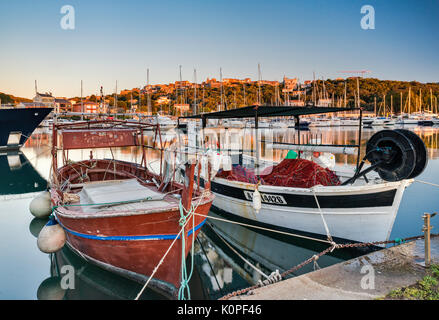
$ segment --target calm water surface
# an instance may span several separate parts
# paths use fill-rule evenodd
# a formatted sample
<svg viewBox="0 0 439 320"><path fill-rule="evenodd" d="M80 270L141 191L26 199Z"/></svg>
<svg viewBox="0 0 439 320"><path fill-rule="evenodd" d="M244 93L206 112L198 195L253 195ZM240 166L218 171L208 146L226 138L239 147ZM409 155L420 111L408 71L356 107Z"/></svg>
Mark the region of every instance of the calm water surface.
<svg viewBox="0 0 439 320"><path fill-rule="evenodd" d="M141 289L141 285L113 274L87 263L66 248L54 255L46 255L37 249L36 238L45 221L33 218L28 209L29 204L35 194L46 189L51 162L50 151L50 134L38 129L20 152L0 155L0 299L41 299L51 297L61 299L133 299ZM232 291L253 285L262 276L249 265L254 265L267 275L276 270L285 271L326 248L320 243L295 239L273 234L258 232L233 224L211 220L203 228L195 245L195 272L191 282L192 299L216 299ZM439 208L439 188L414 182L405 192L392 232L391 239L422 234L423 212L436 212ZM421 136L428 148L429 160L427 168L417 179L435 183L439 183L439 128L415 128L409 128ZM356 129L340 128L321 128L302 133L302 139L318 137L325 143L353 144L358 137ZM72 265L75 270L75 289L60 293L53 286L63 265ZM318 266L323 267L352 258L365 252L340 250L319 259ZM115 158L131 161L140 161L140 152L135 148L125 148L115 151ZM276 130L273 137L278 141L294 141L294 130ZM356 157L336 155L337 163L353 166ZM90 151L85 151L70 151L69 157L75 160L87 158ZM367 140L376 130L364 129L362 142L363 150ZM162 299L158 295L148 290L141 298L146 299ZM96 150L93 156L111 158L111 154L105 150ZM312 271L315 266L310 264L296 274ZM273 155L277 159L283 158L286 152L278 151ZM432 220L435 231L439 226L439 217ZM150 150L148 159L157 159L158 155Z"/></svg>

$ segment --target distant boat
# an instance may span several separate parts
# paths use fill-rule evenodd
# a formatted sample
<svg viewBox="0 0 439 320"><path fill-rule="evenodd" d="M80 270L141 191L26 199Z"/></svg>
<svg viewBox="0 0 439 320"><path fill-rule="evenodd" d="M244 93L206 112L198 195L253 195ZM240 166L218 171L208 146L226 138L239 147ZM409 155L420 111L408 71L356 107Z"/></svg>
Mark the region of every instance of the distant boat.
<svg viewBox="0 0 439 320"><path fill-rule="evenodd" d="M168 117L164 116L158 116L153 119L152 124L158 124L160 125L160 129L165 130L169 130L177 127L177 122L174 120Z"/></svg>
<svg viewBox="0 0 439 320"><path fill-rule="evenodd" d="M16 150L22 147L27 140L38 126L52 110L52 108L45 107L31 108L26 108L20 107L16 108L12 107L0 107L0 150Z"/></svg>

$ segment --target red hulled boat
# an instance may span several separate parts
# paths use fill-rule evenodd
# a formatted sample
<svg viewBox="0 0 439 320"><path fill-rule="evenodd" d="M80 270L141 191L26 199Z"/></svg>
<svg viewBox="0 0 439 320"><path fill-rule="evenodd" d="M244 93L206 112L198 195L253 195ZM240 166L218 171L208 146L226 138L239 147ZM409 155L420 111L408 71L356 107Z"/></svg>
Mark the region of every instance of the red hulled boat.
<svg viewBox="0 0 439 320"><path fill-rule="evenodd" d="M150 125L113 120L53 125L53 171L51 197L55 218L65 231L68 245L83 258L104 268L140 282L150 281L149 286L172 298L176 298L182 279L181 266L191 249L193 241L205 221L214 197L208 185L204 188L194 186L194 174L196 169L201 170L201 162L188 160L185 166L188 179L183 184L175 182L171 170L164 170L168 174L155 174L148 170L143 135L146 126ZM111 159L94 159L90 152L90 159L72 163L68 158L68 150L75 149L111 148L127 146L138 146L142 148L142 159L140 164ZM57 155L61 152L63 165L59 169ZM160 138L160 128L157 127L155 141ZM162 264L155 270L166 252L168 252ZM160 143L161 158L163 159L163 144Z"/></svg>

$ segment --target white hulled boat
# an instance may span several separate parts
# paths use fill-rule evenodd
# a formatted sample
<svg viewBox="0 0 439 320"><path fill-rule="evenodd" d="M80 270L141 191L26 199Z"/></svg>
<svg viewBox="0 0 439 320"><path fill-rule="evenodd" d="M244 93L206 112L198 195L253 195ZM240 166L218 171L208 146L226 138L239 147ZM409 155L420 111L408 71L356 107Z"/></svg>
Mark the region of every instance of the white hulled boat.
<svg viewBox="0 0 439 320"><path fill-rule="evenodd" d="M339 178L339 183L306 187L301 187L285 184L285 180L295 177L296 173L288 170L281 175L275 177L262 173L255 175L260 181L248 179L247 171L242 171L242 160L236 170L243 172L243 180L236 179L234 168L227 168L233 174L229 176L217 175L211 182L211 190L216 195L213 205L218 211L232 218L248 223L310 236L316 238L331 238L336 241L361 242L384 241L388 240L398 211L405 188L411 184L414 177L422 172L427 162L425 145L417 135L407 130L381 130L368 141L366 153L368 157L359 162L355 171L348 172L337 170L332 171ZM339 145L305 145L273 142L272 148L312 153L319 152L328 152L350 154L358 154L359 143L351 146ZM259 106L256 112L267 117L271 114L300 116L327 112L354 111L350 110L317 107L307 108L270 109ZM255 115L255 107L247 107L242 110L243 116L251 117ZM264 161L255 159L258 168L265 168ZM226 118L228 113L224 112L213 116ZM371 166L363 169L366 159L371 162ZM272 173L276 170L278 164L273 164ZM399 161L402 153L405 161ZM356 124L359 128L359 119ZM202 116L208 118L208 114Z"/></svg>

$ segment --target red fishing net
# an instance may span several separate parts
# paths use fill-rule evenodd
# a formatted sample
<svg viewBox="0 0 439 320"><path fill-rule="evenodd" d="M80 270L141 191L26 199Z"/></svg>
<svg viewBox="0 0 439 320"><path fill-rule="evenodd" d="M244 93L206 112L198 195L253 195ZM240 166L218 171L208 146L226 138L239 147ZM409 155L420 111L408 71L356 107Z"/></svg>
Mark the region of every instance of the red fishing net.
<svg viewBox="0 0 439 320"><path fill-rule="evenodd" d="M225 171L221 170L217 173L216 177L222 178L233 181L237 181L242 182L256 184L258 183L258 179L257 177L251 169L248 169L239 165L233 165L232 170L230 171Z"/></svg>
<svg viewBox="0 0 439 320"><path fill-rule="evenodd" d="M331 186L340 185L340 180L334 172L311 161L303 159L284 159L283 161L273 168L271 173L262 177L264 184L276 186L296 187L303 188L309 188L316 185Z"/></svg>
<svg viewBox="0 0 439 320"><path fill-rule="evenodd" d="M260 177L261 184L266 185L292 187L305 188L309 188L316 185L331 186L341 185L338 177L334 172L311 161L303 159L284 159L281 163L264 171L269 174L261 174ZM219 171L216 176L220 178L224 178L230 180L256 184L258 179L254 172L239 165L233 165L232 171Z"/></svg>

